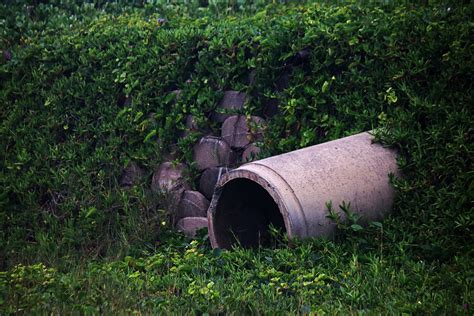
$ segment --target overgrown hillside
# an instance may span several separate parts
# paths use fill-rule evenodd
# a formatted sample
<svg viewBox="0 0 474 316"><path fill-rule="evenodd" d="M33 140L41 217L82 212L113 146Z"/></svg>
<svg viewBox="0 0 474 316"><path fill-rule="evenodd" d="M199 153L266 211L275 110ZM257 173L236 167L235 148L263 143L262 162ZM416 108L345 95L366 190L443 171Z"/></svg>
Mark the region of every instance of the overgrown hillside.
<svg viewBox="0 0 474 316"><path fill-rule="evenodd" d="M363 312L472 314L473 259L473 98L474 4L389 5L327 4L310 1L300 4L222 4L200 7L198 2L182 5L77 4L73 1L53 1L49 4L0 4L0 227L0 312L81 312L262 313ZM405 179L392 179L398 194L393 215L364 229L342 222L339 240L285 241L283 236L272 249L212 251L204 234L193 243L173 231L164 199L149 191L153 171L176 146L176 161L188 163L188 180L195 186L198 174L192 159L192 145L207 131L216 131L221 127L210 119L226 90L244 91L249 96L242 114L264 116L268 123L262 145L262 157L280 153L373 129L380 142L398 149ZM128 190L120 186L120 177L131 160L146 171L139 184ZM193 114L198 128L187 134L186 115Z"/></svg>

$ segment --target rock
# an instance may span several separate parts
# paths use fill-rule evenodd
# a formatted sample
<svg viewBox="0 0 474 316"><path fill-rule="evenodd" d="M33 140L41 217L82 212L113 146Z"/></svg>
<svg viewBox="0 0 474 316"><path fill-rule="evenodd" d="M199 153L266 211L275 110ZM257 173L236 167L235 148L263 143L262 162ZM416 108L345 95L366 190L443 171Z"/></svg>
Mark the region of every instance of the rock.
<svg viewBox="0 0 474 316"><path fill-rule="evenodd" d="M167 209L172 210L176 209L179 202L184 191L191 188L185 179L184 174L185 165L180 163L176 165L169 162L164 162L156 169L153 175L151 187L151 191L156 194L156 193L160 194L162 199L161 204L163 206Z"/></svg>
<svg viewBox="0 0 474 316"><path fill-rule="evenodd" d="M286 59L285 64L285 70L291 69L294 67L296 67L307 64L310 62L311 54L311 49L309 48L304 48L292 56Z"/></svg>
<svg viewBox="0 0 474 316"><path fill-rule="evenodd" d="M223 98L219 104L217 111L213 113L212 118L215 121L221 123L225 121L225 119L243 109L247 97L246 93L237 91L225 91ZM227 113L221 113L226 111ZM233 112L229 114L228 112Z"/></svg>
<svg viewBox="0 0 474 316"><path fill-rule="evenodd" d="M248 145L250 146L247 146L242 155L242 162L249 162L257 159L255 159L260 152L260 148L252 144Z"/></svg>
<svg viewBox="0 0 474 316"><path fill-rule="evenodd" d="M121 93L121 94L118 95L116 102L117 106L122 107L128 107L130 106L132 102L131 98L126 96L126 95Z"/></svg>
<svg viewBox="0 0 474 316"><path fill-rule="evenodd" d="M197 131L198 129L198 125L195 119L192 115L187 115L186 120L186 128L188 128L190 130Z"/></svg>
<svg viewBox="0 0 474 316"><path fill-rule="evenodd" d="M242 115L232 116L226 119L223 124L221 130L221 137L233 148L241 148L247 146L251 141L251 137L250 132L248 126L246 117Z"/></svg>
<svg viewBox="0 0 474 316"><path fill-rule="evenodd" d="M288 67L286 68L285 68L280 76L276 79L275 84L275 91L280 92L284 90L289 87L289 85L291 77L293 71L292 67Z"/></svg>
<svg viewBox="0 0 474 316"><path fill-rule="evenodd" d="M190 237L194 237L196 234L197 230L208 227L208 222L207 218L203 217L185 217L178 221L176 225L176 229L182 232L187 236Z"/></svg>
<svg viewBox="0 0 474 316"><path fill-rule="evenodd" d="M10 51L6 50L4 50L3 53L3 57L6 61L10 61L12 58L12 53Z"/></svg>
<svg viewBox="0 0 474 316"><path fill-rule="evenodd" d="M186 190L188 191L184 191L178 206L176 219L187 217L206 217L210 202L206 198L204 195L197 191Z"/></svg>
<svg viewBox="0 0 474 316"><path fill-rule="evenodd" d="M158 24L162 25L168 22L168 20L164 18L157 18L156 20Z"/></svg>
<svg viewBox="0 0 474 316"><path fill-rule="evenodd" d="M170 162L164 162L156 169L153 175L151 188L153 192L158 193L172 193L179 192L190 188L186 182L184 176L185 165L180 163L175 165Z"/></svg>
<svg viewBox="0 0 474 316"><path fill-rule="evenodd" d="M232 150L229 156L229 165L233 165L237 163L239 160L241 155L241 151L239 154L239 151L234 151Z"/></svg>
<svg viewBox="0 0 474 316"><path fill-rule="evenodd" d="M221 133L222 138L233 148L243 148L252 142L260 140L263 138L263 132L261 127L265 122L262 118L255 116L251 116L249 122L246 117L242 115L228 117L222 126Z"/></svg>
<svg viewBox="0 0 474 316"><path fill-rule="evenodd" d="M300 51L296 54L298 61L298 63L306 62L309 61L309 60L311 56L311 50L308 48L306 48Z"/></svg>
<svg viewBox="0 0 474 316"><path fill-rule="evenodd" d="M275 98L269 98L264 101L263 108L263 115L267 118L271 118L278 114L280 110L279 107L279 103L280 103L279 99Z"/></svg>
<svg viewBox="0 0 474 316"><path fill-rule="evenodd" d="M286 60L285 65L286 63L286 67L294 66L294 67L303 65L304 64L309 63L311 55L311 51L309 48L305 48L296 53L295 55Z"/></svg>
<svg viewBox="0 0 474 316"><path fill-rule="evenodd" d="M247 85L252 86L254 86L256 82L256 77L257 73L255 69L252 69L248 74L246 80Z"/></svg>
<svg viewBox="0 0 474 316"><path fill-rule="evenodd" d="M169 102L170 105L174 105L180 99L182 91L180 89L176 89L168 92L167 91L166 102Z"/></svg>
<svg viewBox="0 0 474 316"><path fill-rule="evenodd" d="M131 187L138 184L140 181L144 176L144 172L139 166L137 163L132 161L127 166L124 170L121 177L120 182L120 186L125 187Z"/></svg>
<svg viewBox="0 0 474 316"><path fill-rule="evenodd" d="M196 162L198 170L204 170L211 167L228 166L231 161L231 153L232 151L230 147L223 139L216 137L211 136L207 136L202 138L194 147L194 161Z"/></svg>
<svg viewBox="0 0 474 316"><path fill-rule="evenodd" d="M168 161L172 161L177 159L179 154L179 149L177 145L175 144L173 144L169 146L167 150L163 152L162 157L163 160Z"/></svg>
<svg viewBox="0 0 474 316"><path fill-rule="evenodd" d="M33 16L35 10L35 6L33 5L27 5L26 8L26 12L28 17L32 17L32 14Z"/></svg>
<svg viewBox="0 0 474 316"><path fill-rule="evenodd" d="M179 137L181 137L182 138L187 136L192 132L198 131L199 129L195 119L192 115L187 115L186 117L185 130L179 132Z"/></svg>
<svg viewBox="0 0 474 316"><path fill-rule="evenodd" d="M303 66L303 69L307 69L309 67L309 63L311 55L311 51L308 47L304 49L299 51L294 56L290 58L286 61L285 66L282 72L275 82L275 91L280 92L288 88L290 83L293 72L294 67Z"/></svg>
<svg viewBox="0 0 474 316"><path fill-rule="evenodd" d="M179 98L181 94L181 90L179 89L178 89L171 91L172 95L173 93L175 97L175 99L178 99Z"/></svg>
<svg viewBox="0 0 474 316"><path fill-rule="evenodd" d="M148 119L152 126L156 126L157 124L156 117L156 113L154 112L150 112L147 116Z"/></svg>
<svg viewBox="0 0 474 316"><path fill-rule="evenodd" d="M206 169L201 176L199 184L199 189L202 194L208 199L212 199L212 194L213 196L215 186L220 177L232 169L228 168L222 167L214 167L212 168Z"/></svg>

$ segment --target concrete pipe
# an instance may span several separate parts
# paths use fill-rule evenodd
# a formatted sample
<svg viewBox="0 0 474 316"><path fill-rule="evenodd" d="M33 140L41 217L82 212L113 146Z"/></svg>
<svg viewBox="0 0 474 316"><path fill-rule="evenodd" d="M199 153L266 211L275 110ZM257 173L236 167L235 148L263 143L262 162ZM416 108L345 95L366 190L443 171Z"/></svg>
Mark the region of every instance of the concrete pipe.
<svg viewBox="0 0 474 316"><path fill-rule="evenodd" d="M373 142L373 136L366 132L246 164L225 174L218 182L207 214L209 222L209 236L213 247L228 248L237 242L244 247L253 247L269 244L269 224L286 232L289 238L304 238L318 236L333 236L335 229L335 223L327 218L329 201L337 212L342 202L350 203L351 209L361 215L363 221L380 220L391 208L394 198L394 190L389 182L389 174L399 175L396 159L396 154L393 150Z"/></svg>

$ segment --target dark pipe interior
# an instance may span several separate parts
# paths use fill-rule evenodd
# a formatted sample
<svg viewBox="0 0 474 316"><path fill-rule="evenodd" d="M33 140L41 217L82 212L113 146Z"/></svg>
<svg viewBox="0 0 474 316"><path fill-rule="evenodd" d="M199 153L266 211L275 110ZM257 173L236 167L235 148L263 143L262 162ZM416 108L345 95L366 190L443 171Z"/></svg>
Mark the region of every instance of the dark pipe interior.
<svg viewBox="0 0 474 316"><path fill-rule="evenodd" d="M269 246L271 243L271 235L268 227L272 225L282 232L286 232L283 218L276 203L267 191L258 184L250 180L240 178L228 182L223 188L216 209L214 221L214 226L215 236L219 245L224 248L228 248L237 243L246 248L254 248L260 246Z"/></svg>

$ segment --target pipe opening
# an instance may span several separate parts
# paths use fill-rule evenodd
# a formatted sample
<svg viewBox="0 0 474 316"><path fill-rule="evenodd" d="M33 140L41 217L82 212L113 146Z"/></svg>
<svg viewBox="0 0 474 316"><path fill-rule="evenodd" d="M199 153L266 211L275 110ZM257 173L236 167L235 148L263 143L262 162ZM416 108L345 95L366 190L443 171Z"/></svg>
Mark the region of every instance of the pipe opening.
<svg viewBox="0 0 474 316"><path fill-rule="evenodd" d="M268 192L260 185L248 179L239 178L230 181L224 185L219 199L216 205L214 223L215 237L218 244L223 248L229 248L235 244L239 244L245 248L254 248L260 246L270 246L272 241L272 235L270 232L271 225L281 232L286 234L286 230L283 217L276 203Z"/></svg>

